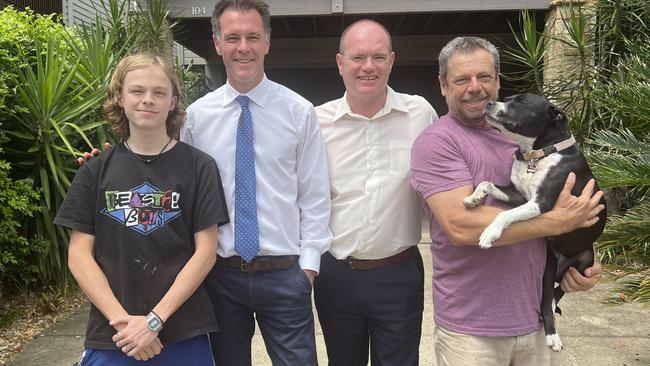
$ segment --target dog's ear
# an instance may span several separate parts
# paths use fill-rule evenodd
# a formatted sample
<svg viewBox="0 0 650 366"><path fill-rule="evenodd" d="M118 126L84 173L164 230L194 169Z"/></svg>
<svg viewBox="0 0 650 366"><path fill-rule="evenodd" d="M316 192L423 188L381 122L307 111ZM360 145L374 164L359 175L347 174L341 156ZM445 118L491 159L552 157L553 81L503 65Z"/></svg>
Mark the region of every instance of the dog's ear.
<svg viewBox="0 0 650 366"><path fill-rule="evenodd" d="M552 120L556 122L557 123L559 122L564 123L566 120L566 116L564 112L557 107L551 104L550 104L548 108L548 112Z"/></svg>

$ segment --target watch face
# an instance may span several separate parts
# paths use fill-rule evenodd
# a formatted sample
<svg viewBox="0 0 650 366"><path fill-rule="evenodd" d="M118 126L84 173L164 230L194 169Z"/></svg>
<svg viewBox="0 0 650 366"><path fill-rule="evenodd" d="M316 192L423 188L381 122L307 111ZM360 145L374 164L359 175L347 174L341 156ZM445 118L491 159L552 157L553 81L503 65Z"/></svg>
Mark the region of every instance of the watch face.
<svg viewBox="0 0 650 366"><path fill-rule="evenodd" d="M151 329L155 329L160 326L160 320L154 317L153 317L148 320L148 324Z"/></svg>

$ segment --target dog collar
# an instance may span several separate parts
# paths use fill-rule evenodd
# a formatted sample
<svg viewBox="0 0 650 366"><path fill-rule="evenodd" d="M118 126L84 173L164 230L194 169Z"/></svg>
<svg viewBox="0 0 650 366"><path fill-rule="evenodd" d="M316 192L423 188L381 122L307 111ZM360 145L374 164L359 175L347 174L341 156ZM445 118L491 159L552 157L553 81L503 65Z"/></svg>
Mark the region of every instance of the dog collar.
<svg viewBox="0 0 650 366"><path fill-rule="evenodd" d="M540 149L531 151L526 153L522 153L521 151L516 151L515 156L517 160L524 161L537 160L553 153L561 151L575 144L576 142L575 138L572 135L570 138L559 143Z"/></svg>

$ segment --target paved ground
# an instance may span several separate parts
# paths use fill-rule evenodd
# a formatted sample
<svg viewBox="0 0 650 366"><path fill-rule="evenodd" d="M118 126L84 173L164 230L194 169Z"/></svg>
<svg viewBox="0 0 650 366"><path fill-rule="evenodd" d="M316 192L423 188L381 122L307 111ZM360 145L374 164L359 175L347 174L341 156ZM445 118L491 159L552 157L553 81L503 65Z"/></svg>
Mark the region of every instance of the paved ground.
<svg viewBox="0 0 650 366"><path fill-rule="evenodd" d="M605 278L590 292L566 295L561 304L564 314L558 321L558 328L566 349L555 356L554 365L572 366L650 366L650 307L643 307L638 304L629 304L614 307L602 304L601 300L608 296L607 289L611 288L611 283ZM81 352L88 308L86 307L68 319L56 324L42 335L25 346L22 352L6 365L10 366L69 366L78 360ZM429 247L423 244L419 246L423 255L427 274L425 316L421 346L421 365L435 365L433 358L433 325L430 298L431 287L430 283L431 265ZM255 334L253 355L255 366L266 366L271 364L266 354L259 332ZM317 344L319 352L319 364L324 365L328 364L320 328L317 324Z"/></svg>

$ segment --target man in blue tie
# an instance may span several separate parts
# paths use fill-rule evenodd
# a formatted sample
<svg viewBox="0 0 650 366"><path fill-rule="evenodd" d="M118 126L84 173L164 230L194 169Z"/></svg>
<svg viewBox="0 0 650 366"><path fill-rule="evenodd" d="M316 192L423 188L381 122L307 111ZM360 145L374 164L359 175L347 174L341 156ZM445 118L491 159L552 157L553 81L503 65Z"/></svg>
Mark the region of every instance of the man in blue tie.
<svg viewBox="0 0 650 366"><path fill-rule="evenodd" d="M251 341L257 320L273 365L317 365L311 297L313 280L320 268L320 257L329 247L332 236L328 226L330 209L329 182L324 148L314 107L307 100L285 87L267 79L264 73L264 59L269 50L270 34L270 17L267 4L260 0L223 0L216 5L212 18L213 40L217 53L222 56L227 76L226 84L193 103L188 109L187 120L180 139L206 152L217 161L221 174L231 223L219 228L218 260L205 284L214 304L220 331L210 334L216 365L234 366L251 364Z"/></svg>

